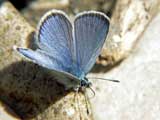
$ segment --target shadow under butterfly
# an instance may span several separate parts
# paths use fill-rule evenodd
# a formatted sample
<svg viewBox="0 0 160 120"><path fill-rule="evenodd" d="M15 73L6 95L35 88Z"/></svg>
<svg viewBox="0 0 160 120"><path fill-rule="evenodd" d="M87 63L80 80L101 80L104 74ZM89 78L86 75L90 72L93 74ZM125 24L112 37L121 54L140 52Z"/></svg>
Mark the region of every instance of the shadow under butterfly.
<svg viewBox="0 0 160 120"><path fill-rule="evenodd" d="M35 36L35 40L38 47L35 51L27 48L23 48L15 47L15 48L19 53L32 61L37 64L51 70L58 81L66 87L66 89L71 89L71 88L75 89L85 87L90 87L91 83L86 77L87 74L91 69L95 63L96 59L99 55L108 33L109 27L109 18L103 13L94 11L90 11L79 13L75 18L73 25L69 20L67 15L63 12L59 10L51 10L44 15L39 23Z"/></svg>

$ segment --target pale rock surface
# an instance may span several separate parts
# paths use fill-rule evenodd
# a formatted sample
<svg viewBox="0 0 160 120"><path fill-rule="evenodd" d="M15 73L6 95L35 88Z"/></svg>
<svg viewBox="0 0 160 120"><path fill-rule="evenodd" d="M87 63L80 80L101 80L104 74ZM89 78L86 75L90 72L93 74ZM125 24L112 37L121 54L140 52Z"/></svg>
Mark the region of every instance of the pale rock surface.
<svg viewBox="0 0 160 120"><path fill-rule="evenodd" d="M95 97L91 99L95 120L160 120L160 21L160 13L152 21L138 43L136 47L131 54L129 58L123 61L120 65L106 73L90 74L89 76L108 78L120 80L120 83L114 83L105 81L97 80L93 80L93 88L95 89L96 95Z"/></svg>

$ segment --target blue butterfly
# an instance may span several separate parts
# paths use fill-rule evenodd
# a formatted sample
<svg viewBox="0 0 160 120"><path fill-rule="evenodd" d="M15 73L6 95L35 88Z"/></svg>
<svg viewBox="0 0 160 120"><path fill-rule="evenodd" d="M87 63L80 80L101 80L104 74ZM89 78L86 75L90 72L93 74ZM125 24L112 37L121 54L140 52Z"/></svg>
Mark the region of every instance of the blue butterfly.
<svg viewBox="0 0 160 120"><path fill-rule="evenodd" d="M72 25L68 18L68 16L63 12L59 10L51 10L44 15L39 23L35 36L35 40L38 47L35 51L27 48L15 48L18 52L35 63L39 65L49 69L53 71L54 76L56 77L59 82L65 85L66 89L75 88L85 87L89 87L91 84L86 77L87 74L91 69L95 63L96 59L99 55L108 33L109 27L109 19L104 13L93 11L89 11L80 13L76 16Z"/></svg>

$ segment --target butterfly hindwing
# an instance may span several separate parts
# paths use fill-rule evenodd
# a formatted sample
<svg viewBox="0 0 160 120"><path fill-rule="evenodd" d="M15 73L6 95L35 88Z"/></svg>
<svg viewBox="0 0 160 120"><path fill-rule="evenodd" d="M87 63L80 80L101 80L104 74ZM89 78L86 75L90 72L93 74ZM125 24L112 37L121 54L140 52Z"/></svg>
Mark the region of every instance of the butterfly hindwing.
<svg viewBox="0 0 160 120"><path fill-rule="evenodd" d="M21 48L17 48L17 51L23 55L24 56L33 61L33 62L38 64L49 69L54 69L58 71L60 71L64 70L64 72L66 67L61 64L61 62L56 58L55 58L49 54L46 53L46 52L39 49L38 49L35 51L34 51L30 49Z"/></svg>
<svg viewBox="0 0 160 120"><path fill-rule="evenodd" d="M64 69L65 67L55 58L49 55L43 51L39 49L38 49L35 51L29 49L23 48L15 48L16 50L24 56L33 61L33 62L38 64L42 66L51 70L54 76L57 80L58 81L64 85L66 89L77 87L80 83L80 80L75 76L65 71L68 71Z"/></svg>

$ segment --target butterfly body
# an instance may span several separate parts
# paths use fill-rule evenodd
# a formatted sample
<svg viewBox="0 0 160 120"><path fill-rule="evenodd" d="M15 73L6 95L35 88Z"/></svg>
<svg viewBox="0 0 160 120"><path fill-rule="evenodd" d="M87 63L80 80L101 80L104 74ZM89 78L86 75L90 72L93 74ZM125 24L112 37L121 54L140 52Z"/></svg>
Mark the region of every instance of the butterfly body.
<svg viewBox="0 0 160 120"><path fill-rule="evenodd" d="M19 53L32 61L37 64L51 70L59 82L63 84L67 89L72 88L87 87L91 84L86 77L87 74L93 66L101 50L107 35L109 27L109 20L107 16L101 12L91 11L79 13L75 18L73 25L72 25L67 16L64 12L57 10L51 10L44 15L39 23L35 36L35 40L38 47L36 50L33 50L25 48L15 48Z"/></svg>

